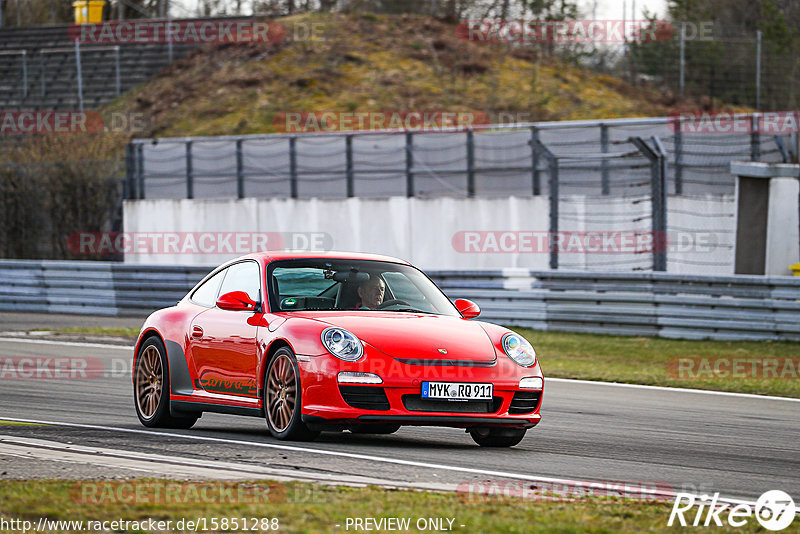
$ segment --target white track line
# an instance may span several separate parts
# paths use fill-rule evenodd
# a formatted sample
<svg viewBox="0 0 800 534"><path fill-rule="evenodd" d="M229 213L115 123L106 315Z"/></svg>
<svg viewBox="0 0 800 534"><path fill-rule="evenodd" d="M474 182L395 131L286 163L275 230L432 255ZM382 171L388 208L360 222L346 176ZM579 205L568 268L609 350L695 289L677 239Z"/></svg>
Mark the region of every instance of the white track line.
<svg viewBox="0 0 800 534"><path fill-rule="evenodd" d="M615 482L609 481L578 480L537 476L510 472L480 469L391 458L355 453L318 449L306 447L205 436L146 430L62 422L5 417L0 414L0 420L95 430L99 430L177 438L200 441L231 444L282 450L302 453L306 453L383 463L424 468L527 481L569 485L585 488L602 488ZM660 490L653 490L647 493L659 498L671 499L675 497L675 492ZM755 505L755 502L736 498L719 497L719 500L731 504L748 504Z"/></svg>
<svg viewBox="0 0 800 534"><path fill-rule="evenodd" d="M672 392L690 393L748 398L767 400L774 400L794 402L800 402L800 398L795 398L743 393L685 388L647 385L634 384L614 382L605 382L574 379L551 378L545 377L545 383L550 382L575 383L592 385L621 387Z"/></svg>
<svg viewBox="0 0 800 534"><path fill-rule="evenodd" d="M576 383L602 386L619 387L682 393L689 393L715 395L768 400L773 400L793 402L800 402L800 398L795 398L763 395L698 389L634 384L614 382L606 382L574 379L552 378L545 377L546 382ZM9 337L0 337L0 342L14 342L86 347L106 348L130 351L134 350L134 346L125 346L104 344L43 340Z"/></svg>
<svg viewBox="0 0 800 534"><path fill-rule="evenodd" d="M92 446L90 447L31 438L24 438L0 433L0 455L10 455L22 458L83 464L92 464L108 468L130 469L167 477L187 477L223 480L250 480L261 477L282 481L297 480L338 485L364 486L371 485L445 491L455 491L456 485L409 483L403 483L362 475L316 473L290 468L275 468L249 464L227 462L181 456L168 456Z"/></svg>

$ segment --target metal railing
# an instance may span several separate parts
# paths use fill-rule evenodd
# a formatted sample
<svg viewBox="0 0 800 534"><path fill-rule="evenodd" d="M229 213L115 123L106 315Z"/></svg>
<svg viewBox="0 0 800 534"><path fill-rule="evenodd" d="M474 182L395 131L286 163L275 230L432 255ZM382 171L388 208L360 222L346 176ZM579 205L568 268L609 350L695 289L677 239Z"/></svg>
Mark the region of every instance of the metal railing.
<svg viewBox="0 0 800 534"><path fill-rule="evenodd" d="M80 111L84 111L84 91L83 68L81 54L114 51L115 73L115 85L117 97L121 94L121 82L120 48L118 45L112 46L81 46L79 41L76 39L74 46L69 48L53 48L43 49L39 51L40 76L41 84L41 96L43 99L46 95L46 73L44 59L45 54L67 54L74 53L76 70L77 88L77 95Z"/></svg>
<svg viewBox="0 0 800 534"><path fill-rule="evenodd" d="M796 134L774 136L759 132L759 114L749 115L749 131L738 134L690 134L672 117L594 121L572 121L497 125L482 129L451 129L436 133L404 131L257 135L134 140L127 148L125 197L129 199L164 198L239 198L252 197L327 198L403 196L425 198L435 196L477 197L547 195L550 201L549 235L572 232L620 230L663 240L668 233L713 232L720 254L709 258L673 254L668 264L693 270L729 267L723 253L732 248L735 178L728 172L731 160L788 161L795 156ZM551 241L550 267L554 269L583 269L666 270L667 247L656 241L650 254L592 255L591 261L559 256L556 242ZM695 209L700 198L713 205L718 226L709 225ZM673 212L666 204L669 197L680 197ZM589 213L582 212L588 201Z"/></svg>
<svg viewBox="0 0 800 534"><path fill-rule="evenodd" d="M626 335L639 335L689 339L750 340L800 340L800 278L749 276L692 276L661 273L622 273L535 271L516 269L501 271L431 271L427 272L450 298L470 298L482 308L481 319L501 324L546 330ZM108 315L145 316L156 309L172 305L181 299L212 267L126 265L115 263L92 262L0 260L0 310Z"/></svg>
<svg viewBox="0 0 800 534"><path fill-rule="evenodd" d="M6 50L4 51L0 51L0 56L20 56L21 58L22 84L23 94L26 99L28 95L28 62L27 58L28 54L27 50Z"/></svg>
<svg viewBox="0 0 800 534"><path fill-rule="evenodd" d="M145 139L134 140L127 148L127 191L130 199L159 198L205 198L265 196L309 197L396 196L427 196L434 195L483 196L491 186L482 188L482 177L515 175L514 189L492 191L496 194L547 194L541 182L542 161L534 146L536 140L552 147L567 146L576 152L613 153L616 145L632 136L660 136L667 156L668 193L733 191L733 179L726 168L731 159L762 161L790 161L797 134L784 137L759 133L756 113L750 117L756 129L746 134L697 134L682 132L675 118L618 119L594 121L571 121L493 125L483 129L444 129L440 132L400 131L371 131ZM607 196L613 166L609 158L600 158L596 172L599 192Z"/></svg>

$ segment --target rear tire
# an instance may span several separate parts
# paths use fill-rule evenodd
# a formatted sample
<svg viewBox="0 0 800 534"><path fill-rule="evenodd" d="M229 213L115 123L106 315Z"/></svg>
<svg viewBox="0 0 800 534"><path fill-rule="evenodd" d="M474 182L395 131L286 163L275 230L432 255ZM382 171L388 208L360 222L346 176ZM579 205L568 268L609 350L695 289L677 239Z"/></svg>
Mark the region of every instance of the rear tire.
<svg viewBox="0 0 800 534"><path fill-rule="evenodd" d="M382 434L386 435L394 433L400 429L401 425L392 423L379 423L377 424L360 424L350 427L350 432L354 434Z"/></svg>
<svg viewBox="0 0 800 534"><path fill-rule="evenodd" d="M477 444L482 447L495 447L497 448L514 446L521 442L526 433L526 429L488 428L470 429L470 435Z"/></svg>
<svg viewBox="0 0 800 534"><path fill-rule="evenodd" d="M190 416L180 417L170 415L170 389L168 360L163 342L157 336L152 336L143 342L136 359L136 365L134 373L134 403L139 420L145 426L151 428L161 428L190 429L196 422L199 416Z"/></svg>
<svg viewBox="0 0 800 534"><path fill-rule="evenodd" d="M302 398L302 390L299 369L293 351L287 347L281 347L274 353L268 364L265 376L263 393L265 417L270 433L279 440L303 441L311 441L317 438L321 432L311 430L301 421Z"/></svg>

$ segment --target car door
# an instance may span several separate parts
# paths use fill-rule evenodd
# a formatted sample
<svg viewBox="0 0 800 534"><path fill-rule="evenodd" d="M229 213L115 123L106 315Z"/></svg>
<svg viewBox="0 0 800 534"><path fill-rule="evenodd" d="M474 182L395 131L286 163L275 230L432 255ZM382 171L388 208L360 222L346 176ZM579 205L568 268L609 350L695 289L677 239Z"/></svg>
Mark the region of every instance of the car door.
<svg viewBox="0 0 800 534"><path fill-rule="evenodd" d="M253 320L255 311L227 311L214 306L195 317L190 326L189 338L197 377L195 388L209 393L258 399L256 374L257 368L257 322ZM256 261L247 260L228 266L216 297L232 291L244 291L255 301L261 301L263 293L259 265Z"/></svg>

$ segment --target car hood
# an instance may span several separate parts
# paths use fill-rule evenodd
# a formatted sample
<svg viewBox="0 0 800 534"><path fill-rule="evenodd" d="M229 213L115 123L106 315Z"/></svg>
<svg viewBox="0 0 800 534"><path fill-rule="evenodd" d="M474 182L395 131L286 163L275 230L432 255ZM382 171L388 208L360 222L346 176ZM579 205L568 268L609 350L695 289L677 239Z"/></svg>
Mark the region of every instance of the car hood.
<svg viewBox="0 0 800 534"><path fill-rule="evenodd" d="M400 359L493 361L496 359L494 347L488 335L478 323L457 317L399 312L364 312L313 314L313 318L329 324L347 329L365 342L390 356Z"/></svg>

